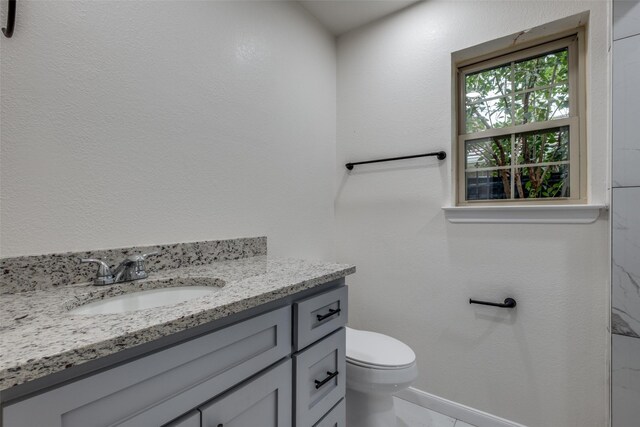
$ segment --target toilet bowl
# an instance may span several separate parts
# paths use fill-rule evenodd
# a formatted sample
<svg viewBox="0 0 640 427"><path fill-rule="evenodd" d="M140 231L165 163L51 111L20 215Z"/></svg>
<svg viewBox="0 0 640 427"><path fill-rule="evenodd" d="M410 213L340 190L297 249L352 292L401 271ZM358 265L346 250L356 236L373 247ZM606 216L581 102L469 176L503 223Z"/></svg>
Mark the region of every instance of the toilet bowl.
<svg viewBox="0 0 640 427"><path fill-rule="evenodd" d="M416 380L418 373L415 358L415 354L411 348L397 339L377 333L346 328L346 369L347 379L346 383L347 391L346 401L347 407L347 427L393 427L397 426L394 407L393 394L410 386Z"/></svg>

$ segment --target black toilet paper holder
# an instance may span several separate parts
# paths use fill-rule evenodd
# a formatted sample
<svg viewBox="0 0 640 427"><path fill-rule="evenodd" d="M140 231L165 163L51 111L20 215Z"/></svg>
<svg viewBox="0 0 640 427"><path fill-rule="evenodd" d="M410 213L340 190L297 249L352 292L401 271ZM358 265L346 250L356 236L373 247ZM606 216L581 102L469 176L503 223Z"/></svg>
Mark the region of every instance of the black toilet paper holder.
<svg viewBox="0 0 640 427"><path fill-rule="evenodd" d="M512 308L516 307L517 303L515 299L509 297L505 299L503 303L497 303L493 302L481 301L472 299L468 299L470 304L475 304L492 306L504 308Z"/></svg>

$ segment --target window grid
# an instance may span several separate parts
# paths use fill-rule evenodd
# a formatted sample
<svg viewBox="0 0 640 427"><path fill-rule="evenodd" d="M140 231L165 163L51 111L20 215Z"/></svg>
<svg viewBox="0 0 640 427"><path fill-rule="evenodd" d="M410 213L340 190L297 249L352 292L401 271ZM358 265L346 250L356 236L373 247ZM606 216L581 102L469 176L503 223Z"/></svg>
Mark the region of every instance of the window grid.
<svg viewBox="0 0 640 427"><path fill-rule="evenodd" d="M502 98L511 97L511 95L520 95L525 94L529 92L533 92L537 91L550 89L561 86L569 84L569 80L562 80L564 81L559 81L553 84L541 86L536 86L529 89L512 92L512 94L506 95L496 95L491 97L483 98L467 103L466 105L474 105L479 104L484 102Z"/></svg>
<svg viewBox="0 0 640 427"><path fill-rule="evenodd" d="M458 204L478 203L491 204L504 201L521 204L533 201L545 203L571 202L584 203L584 187L579 185L585 174L580 155L584 142L579 138L580 132L579 114L582 110L582 105L578 105L577 75L581 66L578 61L578 57L581 53L578 48L578 33L576 35L511 54L467 66L461 70L458 86L459 117L458 122L459 135L458 140ZM568 146L569 160L518 164L516 135L534 131L552 130L564 126L568 126ZM516 64L561 51L567 51L567 78L548 84L517 89L516 78ZM553 89L562 86L568 86L568 117L555 119L558 107L551 113L552 97L546 96L546 112L544 121L528 121L522 124L517 124L516 113L516 97L523 94ZM501 137L510 137L511 153L509 165L467 168L467 159L466 142L475 139L494 138ZM510 126L490 128L466 134L467 107L488 101L507 97L511 100L508 110ZM467 75L507 66L510 67L509 93L496 95L467 102L466 96L467 90L465 79ZM473 172L486 172L487 180L492 172L497 172L501 170L509 170L509 194L505 194L508 199L470 200L467 196L467 174ZM543 178L548 173L558 173L567 184L560 197L555 194L548 196L551 191L544 192L540 183L534 195L546 197L523 198L521 177L519 190L516 194L516 177L527 174L530 181L532 174L525 168L545 168L536 170ZM548 169L554 167L560 168L555 171ZM540 105L545 103L544 98ZM558 144L563 144L559 139Z"/></svg>

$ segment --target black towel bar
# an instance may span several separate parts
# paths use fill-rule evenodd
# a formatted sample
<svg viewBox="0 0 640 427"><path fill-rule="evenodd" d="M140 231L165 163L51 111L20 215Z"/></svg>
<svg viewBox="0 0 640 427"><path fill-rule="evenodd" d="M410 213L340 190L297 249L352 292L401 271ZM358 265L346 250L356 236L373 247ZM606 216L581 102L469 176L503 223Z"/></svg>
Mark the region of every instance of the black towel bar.
<svg viewBox="0 0 640 427"><path fill-rule="evenodd" d="M446 152L442 151L438 151L440 152L435 152L415 155L405 156L372 160L346 163L345 166L348 170L352 170L355 165L384 162L391 161L409 159L423 157L436 156L438 160L444 160L446 157Z"/></svg>
<svg viewBox="0 0 640 427"><path fill-rule="evenodd" d="M11 38L13 34L15 25L16 5L16 0L8 0L7 24L6 28L2 28L2 32L7 38Z"/></svg>

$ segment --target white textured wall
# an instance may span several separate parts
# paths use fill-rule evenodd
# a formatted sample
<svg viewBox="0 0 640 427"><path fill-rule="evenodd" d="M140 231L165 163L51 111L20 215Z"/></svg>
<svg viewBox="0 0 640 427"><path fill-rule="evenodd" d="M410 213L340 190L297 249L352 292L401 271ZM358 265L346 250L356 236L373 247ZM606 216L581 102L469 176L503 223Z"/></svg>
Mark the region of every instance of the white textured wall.
<svg viewBox="0 0 640 427"><path fill-rule="evenodd" d="M333 179L335 167L335 40L296 2L199 1L19 1L17 26L13 39L1 38L1 126L0 256L6 256L267 234L271 253L314 258L333 256Z"/></svg>
<svg viewBox="0 0 640 427"><path fill-rule="evenodd" d="M421 374L415 386L421 390L533 427L602 427L608 424L607 330L608 322L608 215L589 225L448 224L440 207L450 203L450 157L442 166L433 158L362 168L349 176L339 167L336 198L337 258L357 265L358 273L350 279L350 325L395 335L415 349ZM458 50L586 10L591 10L588 77L589 115L589 154L593 202L607 200L608 114L608 2L547 2L425 1L388 18L338 38L338 162L446 149L451 152L451 52ZM469 306L468 297L498 299L513 295L519 303L516 312Z"/></svg>

